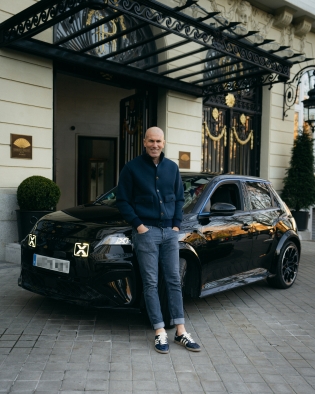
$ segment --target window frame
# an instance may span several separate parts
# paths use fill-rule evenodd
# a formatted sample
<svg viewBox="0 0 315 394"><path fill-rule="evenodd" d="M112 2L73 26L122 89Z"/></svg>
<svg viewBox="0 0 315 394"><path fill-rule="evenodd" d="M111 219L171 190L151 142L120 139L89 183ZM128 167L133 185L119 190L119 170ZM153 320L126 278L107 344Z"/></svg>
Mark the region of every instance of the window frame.
<svg viewBox="0 0 315 394"><path fill-rule="evenodd" d="M277 206L270 188L270 186L269 188L270 182L268 182L260 180L261 181L255 180L244 180L244 187L246 191L248 200L247 203L248 203L248 207L251 212L255 212L265 210L277 208L278 209L280 208ZM267 190L268 190L271 203L271 206L262 208L258 208L252 209L252 206L250 194L248 189L246 185L250 183L260 183L265 185Z"/></svg>
<svg viewBox="0 0 315 394"><path fill-rule="evenodd" d="M217 183L213 188L205 200L205 201L201 208L199 213L206 213L211 211L209 210L205 211L205 208L211 198L217 189L224 184L232 184L236 185L239 192L239 194L241 209L235 211L235 213L242 212L246 211L244 201L244 196L240 181L238 180L222 180Z"/></svg>

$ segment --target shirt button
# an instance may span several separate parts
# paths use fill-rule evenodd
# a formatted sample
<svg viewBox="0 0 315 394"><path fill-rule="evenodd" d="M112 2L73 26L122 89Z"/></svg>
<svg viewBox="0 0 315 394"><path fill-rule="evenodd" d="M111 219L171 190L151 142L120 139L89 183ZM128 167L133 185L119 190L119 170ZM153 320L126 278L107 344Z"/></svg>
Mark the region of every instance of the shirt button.
<svg viewBox="0 0 315 394"><path fill-rule="evenodd" d="M159 202L162 204L162 201Z"/></svg>
<svg viewBox="0 0 315 394"><path fill-rule="evenodd" d="M157 192L159 192L159 189L157 189Z"/></svg>
<svg viewBox="0 0 315 394"><path fill-rule="evenodd" d="M165 215L163 214L165 213L161 212L161 216Z"/></svg>
<svg viewBox="0 0 315 394"><path fill-rule="evenodd" d="M156 178L157 179L159 179L158 175Z"/></svg>

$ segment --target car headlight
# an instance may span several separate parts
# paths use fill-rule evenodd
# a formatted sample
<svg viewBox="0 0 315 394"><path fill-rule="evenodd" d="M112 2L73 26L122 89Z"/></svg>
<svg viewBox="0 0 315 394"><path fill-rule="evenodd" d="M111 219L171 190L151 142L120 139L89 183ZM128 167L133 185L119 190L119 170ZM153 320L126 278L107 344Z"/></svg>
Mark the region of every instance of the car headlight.
<svg viewBox="0 0 315 394"><path fill-rule="evenodd" d="M104 238L99 242L97 246L106 245L131 245L131 240L123 234L115 234L113 235L109 235Z"/></svg>

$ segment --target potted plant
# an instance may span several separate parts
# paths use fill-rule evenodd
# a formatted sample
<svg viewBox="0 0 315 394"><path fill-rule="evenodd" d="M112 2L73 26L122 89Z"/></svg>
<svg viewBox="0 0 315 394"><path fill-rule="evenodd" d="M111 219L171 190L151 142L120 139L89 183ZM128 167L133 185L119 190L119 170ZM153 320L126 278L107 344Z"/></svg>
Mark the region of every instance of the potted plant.
<svg viewBox="0 0 315 394"><path fill-rule="evenodd" d="M289 167L286 171L286 175L284 179L284 187L282 193L282 198L291 210L292 214L296 221L298 229L302 231L307 229L308 226L309 212L304 210L315 204L315 186L314 165L313 140L305 128L300 130L298 135L294 142L292 150L292 154Z"/></svg>
<svg viewBox="0 0 315 394"><path fill-rule="evenodd" d="M51 180L42 176L31 176L22 181L17 190L17 201L20 209L16 210L17 218L19 243L29 233L36 222L42 217L48 213L52 212L55 209L60 197L60 188Z"/></svg>

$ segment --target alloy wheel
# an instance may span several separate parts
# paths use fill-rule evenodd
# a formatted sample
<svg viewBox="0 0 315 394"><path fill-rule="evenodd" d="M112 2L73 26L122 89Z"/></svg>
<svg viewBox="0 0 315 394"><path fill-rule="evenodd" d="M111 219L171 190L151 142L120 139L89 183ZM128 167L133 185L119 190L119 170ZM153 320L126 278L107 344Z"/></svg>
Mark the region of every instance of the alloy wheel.
<svg viewBox="0 0 315 394"><path fill-rule="evenodd" d="M295 280L297 275L299 259L299 255L296 246L291 244L286 248L283 254L282 259L282 276L283 280L288 286L292 284Z"/></svg>

